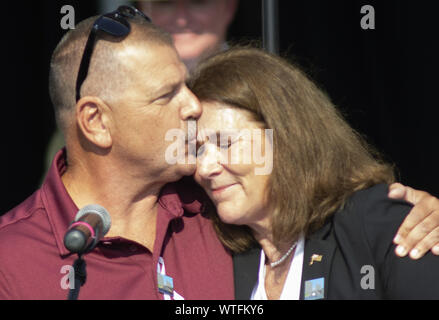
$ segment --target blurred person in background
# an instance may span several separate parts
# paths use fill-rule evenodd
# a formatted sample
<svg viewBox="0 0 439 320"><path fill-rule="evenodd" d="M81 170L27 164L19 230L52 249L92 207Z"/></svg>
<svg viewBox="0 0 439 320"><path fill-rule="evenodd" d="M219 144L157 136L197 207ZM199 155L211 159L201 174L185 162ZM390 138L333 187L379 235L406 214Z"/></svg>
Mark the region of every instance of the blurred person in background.
<svg viewBox="0 0 439 320"><path fill-rule="evenodd" d="M200 59L227 47L226 40L227 30L234 18L238 4L238 0L166 0L164 1L141 1L137 2L138 9L148 13L155 24L171 34L173 38L175 46L182 60L190 70L196 66Z"/></svg>

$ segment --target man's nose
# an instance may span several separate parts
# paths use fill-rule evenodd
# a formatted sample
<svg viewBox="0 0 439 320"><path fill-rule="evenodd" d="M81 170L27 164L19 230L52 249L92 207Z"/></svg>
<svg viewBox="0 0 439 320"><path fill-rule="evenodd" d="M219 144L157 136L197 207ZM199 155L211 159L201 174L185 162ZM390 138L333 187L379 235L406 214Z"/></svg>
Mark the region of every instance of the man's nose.
<svg viewBox="0 0 439 320"><path fill-rule="evenodd" d="M189 11L188 4L184 1L178 1L175 13L176 15L175 17L177 26L181 28L183 28L187 26L189 22L190 17L189 16Z"/></svg>
<svg viewBox="0 0 439 320"><path fill-rule="evenodd" d="M180 110L180 115L183 121L184 120L197 119L201 116L202 112L202 107L200 102L196 96L187 88L185 88L185 98L183 102L182 100L182 106Z"/></svg>

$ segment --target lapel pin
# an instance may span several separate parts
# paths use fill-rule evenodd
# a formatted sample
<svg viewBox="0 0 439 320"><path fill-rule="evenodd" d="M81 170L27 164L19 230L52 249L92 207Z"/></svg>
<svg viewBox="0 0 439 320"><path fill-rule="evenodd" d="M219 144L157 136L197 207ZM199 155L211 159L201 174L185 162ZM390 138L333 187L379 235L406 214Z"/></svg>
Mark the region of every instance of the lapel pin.
<svg viewBox="0 0 439 320"><path fill-rule="evenodd" d="M322 255L314 254L311 256L311 260L309 264L310 265L311 265L315 262L321 262L322 260Z"/></svg>

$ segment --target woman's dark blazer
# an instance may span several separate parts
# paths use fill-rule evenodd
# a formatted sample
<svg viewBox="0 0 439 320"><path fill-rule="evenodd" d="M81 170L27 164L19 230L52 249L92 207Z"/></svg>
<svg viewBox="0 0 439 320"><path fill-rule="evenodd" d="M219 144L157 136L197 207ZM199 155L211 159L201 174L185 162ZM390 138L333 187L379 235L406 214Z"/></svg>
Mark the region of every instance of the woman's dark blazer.
<svg viewBox="0 0 439 320"><path fill-rule="evenodd" d="M305 239L305 244L300 299L439 299L439 256L435 256L430 252L418 260L397 257L394 252L395 246L392 241L403 220L412 207L405 202L387 198L388 185L380 184L368 189L357 192L351 197L343 209L337 211L321 229ZM242 300L249 299L258 276L260 248L256 248L245 253L234 255L235 298Z"/></svg>

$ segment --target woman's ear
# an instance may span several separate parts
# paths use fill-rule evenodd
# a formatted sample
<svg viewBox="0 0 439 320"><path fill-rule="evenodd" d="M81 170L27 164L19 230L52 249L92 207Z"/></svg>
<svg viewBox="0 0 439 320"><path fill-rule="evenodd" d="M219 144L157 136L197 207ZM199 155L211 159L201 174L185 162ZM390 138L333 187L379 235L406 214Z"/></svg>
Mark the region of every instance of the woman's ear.
<svg viewBox="0 0 439 320"><path fill-rule="evenodd" d="M86 96L79 100L76 105L76 119L79 129L87 140L98 147L105 149L112 147L112 139L110 127L111 122L110 110L102 100L96 97L90 97Z"/></svg>

